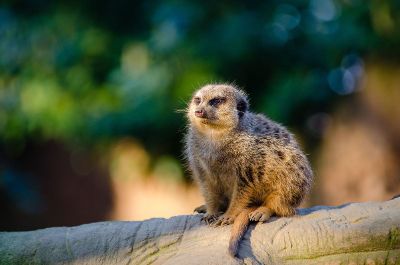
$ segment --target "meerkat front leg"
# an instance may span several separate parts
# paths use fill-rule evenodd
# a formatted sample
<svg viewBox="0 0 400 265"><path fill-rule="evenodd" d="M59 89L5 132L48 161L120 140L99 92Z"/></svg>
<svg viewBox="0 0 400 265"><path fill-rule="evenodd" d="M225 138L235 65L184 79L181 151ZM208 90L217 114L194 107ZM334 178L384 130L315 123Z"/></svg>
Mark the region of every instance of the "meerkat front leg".
<svg viewBox="0 0 400 265"><path fill-rule="evenodd" d="M235 185L230 203L228 208L226 212L220 216L218 216L220 217L211 224L214 226L223 226L227 225L232 224L237 216L241 211L247 207L249 201L244 190L238 190L238 185Z"/></svg>
<svg viewBox="0 0 400 265"><path fill-rule="evenodd" d="M195 179L198 183L200 187L200 190L205 200L205 205L202 205L195 208L194 211L203 214L202 221L204 221L208 224L216 220L222 213L226 208L224 210L224 204L227 204L223 198L222 199L222 194L219 190L218 184L214 184L210 180L214 177L207 174L206 170L205 170L195 163L192 164L193 170L193 174Z"/></svg>
<svg viewBox="0 0 400 265"><path fill-rule="evenodd" d="M206 185L208 186L203 186L202 189L201 189L205 199L205 210L206 210L204 216L201 218L208 224L210 224L216 221L223 213L226 210L228 202L221 191L219 190L217 186ZM201 205L200 207L196 208L197 209L204 210L204 209Z"/></svg>
<svg viewBox="0 0 400 265"><path fill-rule="evenodd" d="M211 224L217 220L223 213L221 201L221 198L218 198L218 196L209 196L206 201L206 212L203 217L202 220L204 220L207 224Z"/></svg>

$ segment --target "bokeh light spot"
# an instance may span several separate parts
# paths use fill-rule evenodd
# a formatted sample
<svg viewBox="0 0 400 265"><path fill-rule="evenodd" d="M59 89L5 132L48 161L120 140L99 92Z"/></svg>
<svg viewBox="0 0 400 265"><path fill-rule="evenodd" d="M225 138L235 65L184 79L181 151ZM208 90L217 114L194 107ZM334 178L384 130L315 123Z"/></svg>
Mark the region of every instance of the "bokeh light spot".
<svg viewBox="0 0 400 265"><path fill-rule="evenodd" d="M313 15L318 19L322 21L330 21L336 18L338 9L337 8L335 4L332 0L310 0L310 10Z"/></svg>

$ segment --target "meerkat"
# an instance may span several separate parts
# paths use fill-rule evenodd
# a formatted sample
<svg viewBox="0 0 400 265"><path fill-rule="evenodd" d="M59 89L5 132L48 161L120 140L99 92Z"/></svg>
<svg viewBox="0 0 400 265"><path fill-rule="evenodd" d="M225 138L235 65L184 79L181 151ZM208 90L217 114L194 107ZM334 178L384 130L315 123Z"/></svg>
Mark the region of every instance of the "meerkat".
<svg viewBox="0 0 400 265"><path fill-rule="evenodd" d="M291 133L284 127L261 114L256 114L249 111L249 104L247 96L243 91L232 85L224 84L209 84L196 91L187 108L187 117L189 121L188 130L185 139L185 156L194 179L198 184L206 204L195 208L195 212L204 213L202 220L212 226L221 226L233 224L228 250L230 255L236 257L240 240L246 231L250 221L266 222L272 215L283 216L291 216L295 214L295 209L300 203L311 187L313 175L309 162Z"/></svg>

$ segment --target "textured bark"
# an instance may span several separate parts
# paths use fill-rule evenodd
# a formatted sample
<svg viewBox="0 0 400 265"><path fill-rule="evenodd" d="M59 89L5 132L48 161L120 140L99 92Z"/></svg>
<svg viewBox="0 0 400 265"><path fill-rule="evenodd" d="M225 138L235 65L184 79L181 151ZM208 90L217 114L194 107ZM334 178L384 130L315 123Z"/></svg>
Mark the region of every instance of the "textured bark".
<svg viewBox="0 0 400 265"><path fill-rule="evenodd" d="M67 228L63 227L46 229L28 232L0 232L0 264L244 264L400 264L400 197L386 202L355 203L336 207L319 206L300 210L297 216L290 218L274 218L267 223L251 225L242 242L239 251L239 259L233 259L227 254L230 226L219 228L208 227L200 222L200 215L179 216L168 219L153 219L141 222L102 222Z"/></svg>

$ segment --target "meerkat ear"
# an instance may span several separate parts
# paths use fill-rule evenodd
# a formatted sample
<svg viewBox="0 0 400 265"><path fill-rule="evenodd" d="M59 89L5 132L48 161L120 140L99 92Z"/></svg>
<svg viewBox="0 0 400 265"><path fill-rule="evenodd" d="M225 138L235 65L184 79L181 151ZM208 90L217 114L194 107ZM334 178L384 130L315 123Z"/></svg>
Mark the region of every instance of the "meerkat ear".
<svg viewBox="0 0 400 265"><path fill-rule="evenodd" d="M240 119L248 109L248 103L246 99L242 98L240 99L239 100L237 104L237 108L239 116Z"/></svg>

